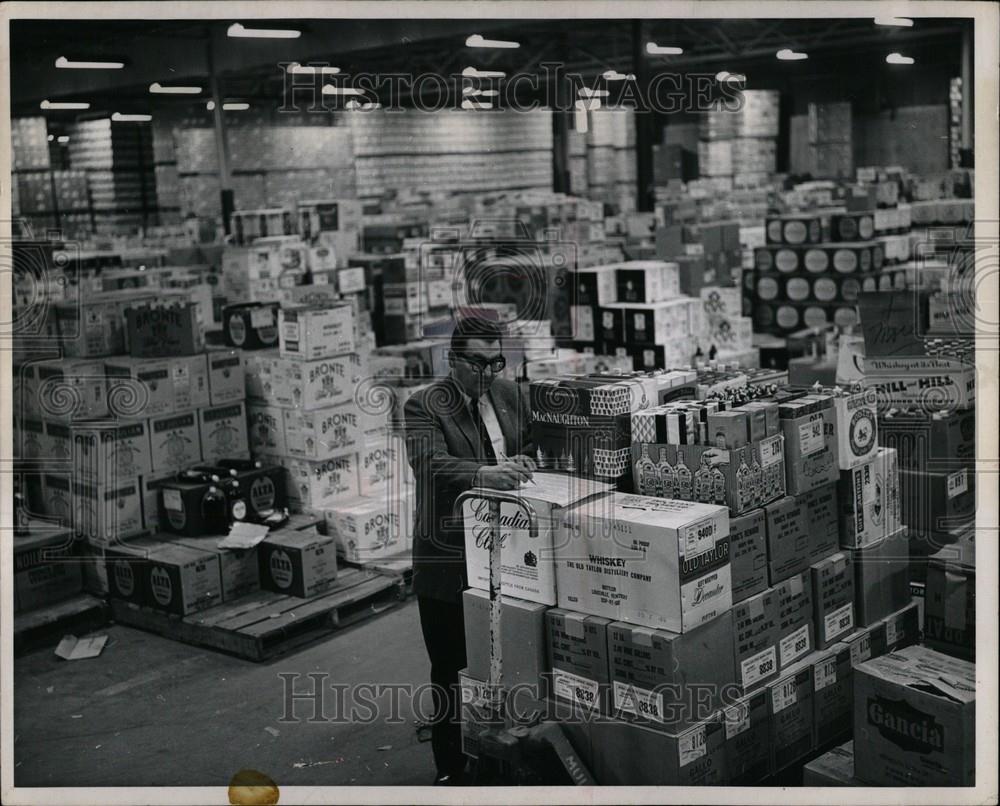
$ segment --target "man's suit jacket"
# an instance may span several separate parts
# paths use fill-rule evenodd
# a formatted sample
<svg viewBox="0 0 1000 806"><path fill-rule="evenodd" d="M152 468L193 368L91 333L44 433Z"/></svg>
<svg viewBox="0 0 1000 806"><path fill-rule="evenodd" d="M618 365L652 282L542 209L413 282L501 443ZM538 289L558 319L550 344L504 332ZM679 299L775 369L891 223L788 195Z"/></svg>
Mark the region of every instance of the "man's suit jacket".
<svg viewBox="0 0 1000 806"><path fill-rule="evenodd" d="M434 383L408 400L405 407L407 454L416 479L416 504L413 552L413 588L416 595L459 603L466 584L464 536L461 520L453 518L453 505L459 494L471 488L476 471L486 462L478 458L480 438L459 385L449 377ZM530 412L526 392L517 383L497 378L487 391L505 438L507 456L532 455Z"/></svg>

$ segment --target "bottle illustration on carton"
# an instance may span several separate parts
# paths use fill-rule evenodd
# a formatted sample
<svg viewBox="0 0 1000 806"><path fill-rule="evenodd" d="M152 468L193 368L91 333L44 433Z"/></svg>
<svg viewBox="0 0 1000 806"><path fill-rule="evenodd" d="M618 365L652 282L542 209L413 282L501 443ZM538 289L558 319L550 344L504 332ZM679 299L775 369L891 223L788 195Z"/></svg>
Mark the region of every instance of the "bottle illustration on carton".
<svg viewBox="0 0 1000 806"><path fill-rule="evenodd" d="M764 502L764 481L762 469L756 457L756 452L751 444L744 449L750 454L751 488L751 501L755 506Z"/></svg>
<svg viewBox="0 0 1000 806"><path fill-rule="evenodd" d="M678 448L677 455L677 463L675 471L677 499L682 500L689 501L693 500L692 479L692 475L690 470L686 464L683 451Z"/></svg>
<svg viewBox="0 0 1000 806"><path fill-rule="evenodd" d="M643 444L641 450L641 455L637 465L637 480L639 489L641 494L650 496L655 495L656 483L656 468L649 454L649 448L647 444Z"/></svg>
<svg viewBox="0 0 1000 806"><path fill-rule="evenodd" d="M724 506L726 505L726 481L724 473L716 464L711 467L712 481L712 503Z"/></svg>
<svg viewBox="0 0 1000 806"><path fill-rule="evenodd" d="M661 497L671 499L676 498L676 480L674 468L669 462L667 456L667 449L664 447L660 447L660 459L656 466L656 471L658 479Z"/></svg>
<svg viewBox="0 0 1000 806"><path fill-rule="evenodd" d="M713 487L713 482L711 470L708 461L708 452L702 454L699 467L695 474L694 481L694 496L697 501L706 503L710 503L712 499Z"/></svg>
<svg viewBox="0 0 1000 806"><path fill-rule="evenodd" d="M740 461L736 475L736 502L737 510L741 512L744 510L752 499L752 473L746 462L745 452L740 450Z"/></svg>

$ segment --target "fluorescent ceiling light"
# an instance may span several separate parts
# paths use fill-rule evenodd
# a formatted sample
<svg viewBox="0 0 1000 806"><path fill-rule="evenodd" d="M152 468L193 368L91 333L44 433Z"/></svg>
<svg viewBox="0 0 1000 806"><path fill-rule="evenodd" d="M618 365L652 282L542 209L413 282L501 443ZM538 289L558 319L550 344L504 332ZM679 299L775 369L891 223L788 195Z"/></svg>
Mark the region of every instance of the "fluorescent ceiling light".
<svg viewBox="0 0 1000 806"><path fill-rule="evenodd" d="M124 114L116 112L112 114L112 121L117 122L148 122L152 120L152 116L148 114Z"/></svg>
<svg viewBox="0 0 1000 806"><path fill-rule="evenodd" d="M90 108L90 104L86 102L51 102L47 100L43 100L39 107L44 110L85 110Z"/></svg>
<svg viewBox="0 0 1000 806"><path fill-rule="evenodd" d="M68 143L70 139L68 135L62 135L57 138L57 142L61 144L66 144Z"/></svg>
<svg viewBox="0 0 1000 806"><path fill-rule="evenodd" d="M249 103L245 102L223 102L223 111L247 111L250 107ZM206 109L213 112L215 108L215 104L214 100L209 100L206 105Z"/></svg>
<svg viewBox="0 0 1000 806"><path fill-rule="evenodd" d="M804 60L808 58L808 54L804 52L796 52L787 48L778 51L775 56L780 60L794 61L799 60Z"/></svg>
<svg viewBox="0 0 1000 806"><path fill-rule="evenodd" d="M605 98L609 96L609 92L606 90L594 90L584 87L583 87L578 90L578 96L582 98Z"/></svg>
<svg viewBox="0 0 1000 806"><path fill-rule="evenodd" d="M717 82L721 83L728 82L733 82L746 83L746 76L743 74L736 74L726 71L722 71L717 73L715 77Z"/></svg>
<svg viewBox="0 0 1000 806"><path fill-rule="evenodd" d="M495 78L500 79L505 78L505 73L502 71L479 70L473 67L466 67L462 73L462 77L473 78Z"/></svg>
<svg viewBox="0 0 1000 806"><path fill-rule="evenodd" d="M200 94L203 88L196 86L164 86L157 82L150 85L149 89L150 93L159 94Z"/></svg>
<svg viewBox="0 0 1000 806"><path fill-rule="evenodd" d="M471 87L465 87L463 90L463 95L470 97L496 97L500 94L497 90L491 89L486 89L482 90Z"/></svg>
<svg viewBox="0 0 1000 806"><path fill-rule="evenodd" d="M893 52L886 56L885 63L900 65L910 65L914 64L914 59L910 57L901 54L897 52Z"/></svg>
<svg viewBox="0 0 1000 806"><path fill-rule="evenodd" d="M589 98L585 100L577 100L575 104L576 110L598 110L602 108L602 103L600 99L596 97L592 98Z"/></svg>
<svg viewBox="0 0 1000 806"><path fill-rule="evenodd" d="M294 39L300 37L302 31L291 29L267 29L247 28L239 23L234 23L227 29L227 36L237 38L265 38Z"/></svg>
<svg viewBox="0 0 1000 806"><path fill-rule="evenodd" d="M362 104L361 107L362 110L374 110L379 109L383 106L379 102L367 102Z"/></svg>
<svg viewBox="0 0 1000 806"><path fill-rule="evenodd" d="M626 74L621 73L614 70L609 70L602 73L602 78L606 81L635 81L635 75L630 73Z"/></svg>
<svg viewBox="0 0 1000 806"><path fill-rule="evenodd" d="M914 24L912 19L903 17L874 17L874 24L882 26L910 27Z"/></svg>
<svg viewBox="0 0 1000 806"><path fill-rule="evenodd" d="M329 84L325 84L322 89L322 93L325 94L343 96L363 96L365 92L357 88L347 87L339 87Z"/></svg>
<svg viewBox="0 0 1000 806"><path fill-rule="evenodd" d="M332 66L324 65L312 66L314 65L304 65L297 63L293 63L288 66L287 71L294 74L305 74L314 75L318 74L329 75L335 75L341 72L340 68Z"/></svg>
<svg viewBox="0 0 1000 806"><path fill-rule="evenodd" d="M515 41L485 39L482 35L476 34L468 37L465 43L467 47L474 48L497 48L508 49L519 48L520 44Z"/></svg>
<svg viewBox="0 0 1000 806"><path fill-rule="evenodd" d="M461 108L466 110L489 109L495 108L491 104L477 101L468 98L462 101Z"/></svg>
<svg viewBox="0 0 1000 806"><path fill-rule="evenodd" d="M124 62L114 61L70 61L64 56L56 58L55 67L63 69L120 69L124 68Z"/></svg>
<svg viewBox="0 0 1000 806"><path fill-rule="evenodd" d="M54 135L50 134L47 137L48 142L53 142L55 138Z"/></svg>
<svg viewBox="0 0 1000 806"><path fill-rule="evenodd" d="M579 133L587 133L588 129L588 117L585 109L577 108L574 112L574 128Z"/></svg>
<svg viewBox="0 0 1000 806"><path fill-rule="evenodd" d="M650 41L646 46L647 55L680 55L684 53L683 48L672 46L661 46Z"/></svg>

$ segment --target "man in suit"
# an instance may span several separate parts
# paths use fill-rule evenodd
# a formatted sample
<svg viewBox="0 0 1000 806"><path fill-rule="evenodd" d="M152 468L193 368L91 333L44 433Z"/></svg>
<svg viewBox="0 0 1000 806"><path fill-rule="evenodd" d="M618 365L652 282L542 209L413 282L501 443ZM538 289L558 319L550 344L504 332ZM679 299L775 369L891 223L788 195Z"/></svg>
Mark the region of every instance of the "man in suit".
<svg viewBox="0 0 1000 806"><path fill-rule="evenodd" d="M466 665L462 592L467 586L463 524L453 517L453 505L459 494L475 486L512 490L530 479L535 469L527 396L517 383L495 377L506 366L502 351L502 330L496 322L472 316L458 321L451 339L448 375L406 401L405 411L407 452L416 480L416 505L413 553L413 588L417 597L423 635L431 663L435 718L432 728L432 746L437 772L436 784L462 785L466 758L462 755L458 705L458 671Z"/></svg>

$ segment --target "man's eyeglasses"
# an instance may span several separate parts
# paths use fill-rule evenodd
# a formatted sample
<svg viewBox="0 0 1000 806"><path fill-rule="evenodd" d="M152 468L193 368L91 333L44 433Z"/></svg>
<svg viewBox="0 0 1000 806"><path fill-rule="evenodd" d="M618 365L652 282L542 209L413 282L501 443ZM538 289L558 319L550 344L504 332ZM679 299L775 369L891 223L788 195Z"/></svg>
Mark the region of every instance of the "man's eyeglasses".
<svg viewBox="0 0 1000 806"><path fill-rule="evenodd" d="M488 368L495 374L503 371L506 366L506 357L500 356L490 359L486 359L475 356L459 356L463 361L472 366L482 375Z"/></svg>

